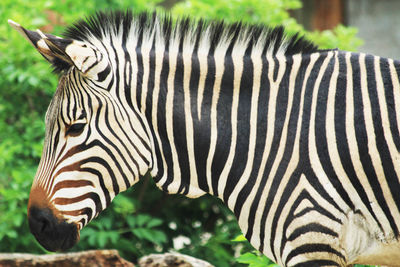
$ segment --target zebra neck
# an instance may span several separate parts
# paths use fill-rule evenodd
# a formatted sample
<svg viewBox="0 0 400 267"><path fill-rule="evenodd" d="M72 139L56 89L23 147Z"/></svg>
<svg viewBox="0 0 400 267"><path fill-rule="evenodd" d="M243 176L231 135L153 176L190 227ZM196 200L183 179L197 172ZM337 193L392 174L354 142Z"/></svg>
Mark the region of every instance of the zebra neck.
<svg viewBox="0 0 400 267"><path fill-rule="evenodd" d="M181 53L170 49L168 53L162 50L154 50L143 51L138 60L137 81L143 81L137 88L135 97L137 104L149 123L153 140L154 165L151 173L160 188L169 193L181 193L193 198L208 193L227 201L231 194L239 194L234 189L238 183L246 183L250 178L252 162L256 152L256 135L266 135L266 117L269 105L268 98L270 87L280 83L283 77L286 64L286 57L263 57L260 50L245 55L245 50L237 49L230 52L227 47L216 49L213 56L187 52Z"/></svg>

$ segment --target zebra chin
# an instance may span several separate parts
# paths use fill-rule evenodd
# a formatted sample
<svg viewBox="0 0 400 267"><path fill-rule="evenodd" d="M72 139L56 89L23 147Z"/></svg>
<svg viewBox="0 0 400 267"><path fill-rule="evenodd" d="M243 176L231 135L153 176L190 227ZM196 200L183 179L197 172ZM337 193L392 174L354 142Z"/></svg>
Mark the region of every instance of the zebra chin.
<svg viewBox="0 0 400 267"><path fill-rule="evenodd" d="M79 232L78 228L76 224L72 224L58 219L50 208L40 208L35 206L31 206L28 211L28 218L30 230L37 240L46 250L53 251L64 251L74 246L79 240Z"/></svg>

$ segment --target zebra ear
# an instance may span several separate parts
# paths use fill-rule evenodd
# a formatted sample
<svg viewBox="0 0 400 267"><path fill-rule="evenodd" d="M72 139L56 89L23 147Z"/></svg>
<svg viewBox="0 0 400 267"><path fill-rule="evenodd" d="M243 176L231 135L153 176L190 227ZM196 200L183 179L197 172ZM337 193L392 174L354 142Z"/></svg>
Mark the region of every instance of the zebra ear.
<svg viewBox="0 0 400 267"><path fill-rule="evenodd" d="M91 45L83 42L70 39L66 39L56 36L48 34L43 34L40 30L34 31L27 30L18 24L10 20L9 19L9 24L15 29L37 49L55 68L55 70L60 72L68 69L72 66L75 66L84 76L98 81L100 73L109 67L108 61L98 49Z"/></svg>
<svg viewBox="0 0 400 267"><path fill-rule="evenodd" d="M40 54L45 57L48 61L54 65L61 63L62 62L58 62L56 58L51 51L38 32L27 30L21 26L17 23L11 20L8 20L9 25L16 30L27 40L37 49ZM45 37L50 36L48 33ZM63 65L66 63L65 61Z"/></svg>

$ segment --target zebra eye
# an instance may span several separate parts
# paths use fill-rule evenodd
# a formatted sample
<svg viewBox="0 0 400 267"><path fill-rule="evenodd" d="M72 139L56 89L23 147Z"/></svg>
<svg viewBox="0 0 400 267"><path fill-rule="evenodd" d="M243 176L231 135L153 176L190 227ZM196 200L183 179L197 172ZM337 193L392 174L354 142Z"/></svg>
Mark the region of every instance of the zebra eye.
<svg viewBox="0 0 400 267"><path fill-rule="evenodd" d="M85 126L85 123L75 123L68 127L66 134L67 135L76 136L80 134L83 130Z"/></svg>

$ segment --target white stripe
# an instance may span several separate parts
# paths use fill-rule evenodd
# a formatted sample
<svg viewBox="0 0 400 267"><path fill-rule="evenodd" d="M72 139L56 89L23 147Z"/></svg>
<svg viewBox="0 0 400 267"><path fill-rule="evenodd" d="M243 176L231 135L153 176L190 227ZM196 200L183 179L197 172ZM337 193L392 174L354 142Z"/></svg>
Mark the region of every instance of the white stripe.
<svg viewBox="0 0 400 267"><path fill-rule="evenodd" d="M231 112L230 124L231 124L232 133L228 155L227 159L218 181L218 197L222 199L223 197L224 190L227 184L229 172L233 166L232 165L235 156L235 152L237 141L237 136L238 128L237 124L238 117L237 117L239 101L240 88L241 80L243 72L243 58L245 51L246 46L238 45L236 44L232 52L232 58L234 70L232 99Z"/></svg>
<svg viewBox="0 0 400 267"><path fill-rule="evenodd" d="M355 130L355 126L356 122L354 119L354 112L355 114L354 105L354 97L353 72L351 63L350 59L351 57L351 53L347 53L346 56L347 81L346 88L346 134L348 142L349 151L351 158L352 163L357 176L365 191L373 211L378 218L386 218L381 208L378 204L374 196L373 190L369 183L361 162L358 147ZM375 224L378 228L377 224L372 217L368 211L365 215L370 224ZM362 86L360 90L364 90Z"/></svg>
<svg viewBox="0 0 400 267"><path fill-rule="evenodd" d="M206 168L207 182L209 186L209 193L214 195L212 184L212 170L211 170L213 159L215 152L217 140L217 105L220 93L220 89L222 77L224 72L224 60L228 46L227 45L223 46L220 46L216 48L214 52L215 66L215 80L213 89L213 93L210 113L211 121L211 125L210 146L209 151L207 159Z"/></svg>
<svg viewBox="0 0 400 267"><path fill-rule="evenodd" d="M289 238L294 231L300 227L305 226L305 223L318 223L322 225L327 226L334 232L339 233L343 225L322 214L316 210L312 210L301 216L292 220L285 230L284 227L285 219L288 217L293 204L304 190L308 192L318 204L320 206L330 211L336 208L328 202L325 198L320 195L308 181L304 174L302 174L298 184L294 189L282 211L281 216L282 220L279 220L276 231L280 234L276 236ZM286 261L287 257L293 250L293 248L306 244L315 243L321 244L326 244L335 248L335 245L340 243L332 244L335 240L332 236L316 232L309 232L299 236L292 241L286 242L282 252L281 261L282 266L285 261ZM287 264L287 266L293 266L298 263L307 259L307 255L301 254L300 255L292 258ZM320 252L323 259L326 258L328 252ZM312 208L314 206L308 201Z"/></svg>
<svg viewBox="0 0 400 267"><path fill-rule="evenodd" d="M194 136L193 123L191 102L190 95L190 81L192 69L192 60L193 46L191 46L185 41L184 47L185 54L182 55L184 67L184 85L184 101L185 117L186 133L187 145L188 161L189 159L190 183L189 190L186 196L191 197L198 197L206 193L199 188L195 159L194 148Z"/></svg>
<svg viewBox="0 0 400 267"><path fill-rule="evenodd" d="M143 67L143 78L142 82L141 103L141 110L142 114L145 114L146 108L146 98L148 94L148 82L150 70L150 52L151 50L154 37L155 28L150 32L145 32L143 37L143 41L141 45L141 51Z"/></svg>
<svg viewBox="0 0 400 267"><path fill-rule="evenodd" d="M164 53L165 46L162 39L156 37L155 48L155 78L153 95L152 106L152 125L154 129L154 133L156 137L159 146L163 167L163 172L162 176L159 181L159 182L155 184L159 187L163 185L167 177L168 166L167 166L165 158L163 153L163 149L161 139L159 134L158 125L158 120L157 116L158 112L158 100L160 92L160 80L162 68ZM154 166L150 174L154 177L161 174L159 174L158 160L156 158L154 161Z"/></svg>
<svg viewBox="0 0 400 267"><path fill-rule="evenodd" d="M344 202L342 198L333 186L324 170L319 158L317 148L317 138L315 134L315 126L317 103L319 90L327 90L326 85L321 83L322 78L334 53L338 52L329 52L326 57L321 67L320 67L318 76L313 89L313 95L311 109L310 120L309 133L308 137L309 147L310 163L313 170L319 181L324 188L328 195L337 202L338 206L342 207L344 210L348 210L349 208L346 202ZM338 73L337 68L332 74L328 91L330 93L334 92L333 86L335 88ZM336 217L341 216L336 209L333 209L329 211ZM331 103L327 103L327 106L333 106L334 97L331 96ZM327 112L326 116L334 116L334 112L330 109L331 115ZM327 136L328 135L333 133L327 132ZM333 128L335 123L332 123ZM329 129L334 132L334 129ZM338 63L334 65L337 67Z"/></svg>
<svg viewBox="0 0 400 267"><path fill-rule="evenodd" d="M291 71L289 80L288 95L288 105L287 112L282 132L282 135L280 143L279 148L275 162L280 162L282 158L286 145L287 137L288 124L293 103L293 98L295 87L295 82L300 65L301 61L301 55L293 56L293 63ZM263 154L262 164L255 183L254 188L250 193L244 204L238 221L241 226L242 232L246 233L248 229L248 225L247 225L250 208L255 196L260 183L267 159L266 154ZM259 69L256 77L259 77L258 82L258 86L260 81L261 75L261 69ZM248 181L246 180L239 180L240 187L244 187L243 183ZM256 117L251 119L251 121L256 121ZM256 64L262 64L261 60ZM255 147L251 150L254 152ZM260 246L258 243L256 247ZM255 143L255 139L253 136L254 141ZM254 155L251 159L253 160ZM253 59L256 60L256 58ZM254 106L254 104L251 105Z"/></svg>
<svg viewBox="0 0 400 267"><path fill-rule="evenodd" d="M166 124L167 136L171 149L173 170L173 177L168 177L173 179L171 183L168 186L168 193L177 193L181 184L180 181L182 179L181 174L179 163L178 155L176 149L174 141L173 119L174 109L174 93L175 89L174 84L175 75L176 71L177 59L179 51L179 43L178 38L174 38L170 40L169 51L169 71L167 83L167 91L165 107Z"/></svg>
<svg viewBox="0 0 400 267"><path fill-rule="evenodd" d="M250 121L249 146L246 165L244 171L237 184L232 192L228 202L228 207L233 211L237 199L240 192L248 181L253 167L256 146L257 132L258 103L261 81L262 70L263 66L261 50L252 51L251 58L252 63L253 67L253 77L252 96L251 100ZM254 197L256 190L252 190L249 197L246 200L242 208L244 217L240 211L238 221L241 228L244 233L247 231L248 223L249 206L252 201L252 196ZM258 188L259 180L257 180L254 186L255 189Z"/></svg>
<svg viewBox="0 0 400 267"><path fill-rule="evenodd" d="M395 104L394 110L400 110L400 84L398 75L394 65L395 64L393 60L391 59L388 60L389 65L390 73L392 81L393 87L394 104ZM400 133L400 114L396 114L397 124L398 129L397 129ZM397 60L396 63L397 66L399 64Z"/></svg>
<svg viewBox="0 0 400 267"><path fill-rule="evenodd" d="M265 170L266 164L270 151L272 144L272 140L274 135L274 131L275 117L277 97L281 80L282 80L286 65L284 58L278 59L279 65L275 67L275 61L271 57L267 57L268 71L268 80L270 84L270 94L268 104L268 123L265 146L260 169L257 177L257 181L261 181L264 177L263 176ZM260 231L265 230L269 232L269 228L261 229L261 222L262 212L259 212L264 210L268 193L273 178L274 177L270 175L264 188L257 206L253 228L253 233L250 242L254 247L260 248L261 241L260 238ZM264 246L263 250L266 256L272 258L273 256L270 249L268 249ZM278 73L276 82L273 79L273 75L275 68L278 68ZM266 233L265 239L267 242L270 233Z"/></svg>
<svg viewBox="0 0 400 267"><path fill-rule="evenodd" d="M327 100L326 121L326 134L329 156L331 160L332 166L339 180L348 194L356 209L360 210L364 214L368 214L367 208L361 200L360 196L352 185L346 171L344 170L337 144L338 142L342 142L345 140L337 140L335 126L335 109L337 82L341 78L340 76L338 52L335 52L335 66L330 81ZM339 206L343 208L346 207L345 212L348 213L351 208L344 204L341 198L336 198L336 196L332 196L335 200L339 200ZM346 105L346 116L348 116L349 109L353 109L353 103L346 102L342 105ZM351 54L346 52L344 60L348 60ZM346 88L346 93L353 90L352 86ZM351 76L347 76L347 80L354 78ZM350 84L348 80L347 85Z"/></svg>
<svg viewBox="0 0 400 267"><path fill-rule="evenodd" d="M364 117L364 121L366 128L368 143L368 147L369 155L371 158L372 164L383 191L384 196L387 203L389 207L395 207L394 203L387 197L390 196L390 191L385 180L385 176L379 152L377 148L376 139L373 122L374 121L372 111L368 87L368 83L367 78L368 76L366 68L365 54L360 54L359 58L360 68L360 72L362 99L364 110L363 109ZM391 228L386 216L380 216L378 217L382 224L385 233L387 234L392 232ZM365 185L365 183L362 184Z"/></svg>
<svg viewBox="0 0 400 267"><path fill-rule="evenodd" d="M199 63L200 71L199 83L198 88L197 105L198 119L201 120L201 109L205 87L205 81L207 76L208 70L208 58L210 46L210 32L209 28L207 28L202 36L202 37L199 42L199 46L197 51Z"/></svg>
<svg viewBox="0 0 400 267"><path fill-rule="evenodd" d="M385 87L382 79L380 65L380 58L376 56L374 57L375 75L376 79L377 93L380 109L381 118L382 122L382 126L386 143L387 143L390 154L394 168L397 177L400 177L400 154L395 145L392 134L391 134L389 117L387 107L385 96ZM394 218L394 222L395 222L398 228L400 228L400 214L396 204L393 198L388 184L387 179L397 179L393 177L386 178L384 174L383 176L378 177L380 182L383 186L385 194L385 199L387 200L389 207L393 207L390 210ZM399 88L393 88L394 91L398 91Z"/></svg>

